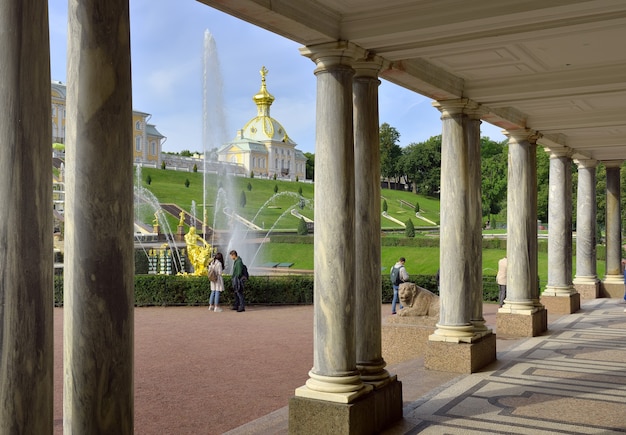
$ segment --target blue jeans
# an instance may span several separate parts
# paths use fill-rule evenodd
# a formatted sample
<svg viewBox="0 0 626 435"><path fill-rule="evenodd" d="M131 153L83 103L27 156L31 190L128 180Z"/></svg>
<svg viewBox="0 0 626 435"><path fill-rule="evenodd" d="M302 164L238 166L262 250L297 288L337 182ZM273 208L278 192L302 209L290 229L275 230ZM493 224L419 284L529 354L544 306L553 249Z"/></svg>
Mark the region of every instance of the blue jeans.
<svg viewBox="0 0 626 435"><path fill-rule="evenodd" d="M393 290L392 309L392 314L396 314L396 305L399 304L401 310L403 308L402 304L399 302L398 295L399 286L393 285Z"/></svg>
<svg viewBox="0 0 626 435"><path fill-rule="evenodd" d="M220 296L220 292L215 290L214 289L211 293L209 303L211 305L215 305L216 307L219 303Z"/></svg>

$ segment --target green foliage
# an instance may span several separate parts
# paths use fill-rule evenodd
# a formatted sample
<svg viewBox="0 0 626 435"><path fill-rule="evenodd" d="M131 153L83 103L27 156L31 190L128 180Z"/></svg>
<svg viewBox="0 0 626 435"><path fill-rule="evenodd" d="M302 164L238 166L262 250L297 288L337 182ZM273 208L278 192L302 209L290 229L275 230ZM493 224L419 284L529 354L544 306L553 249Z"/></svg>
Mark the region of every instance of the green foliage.
<svg viewBox="0 0 626 435"><path fill-rule="evenodd" d="M192 157L192 153L188 150L183 150L180 152L180 156L185 157Z"/></svg>
<svg viewBox="0 0 626 435"><path fill-rule="evenodd" d="M161 169L164 170L166 169L166 163L164 159L161 164Z"/></svg>
<svg viewBox="0 0 626 435"><path fill-rule="evenodd" d="M252 190L252 185L249 181L247 185L247 190L250 191Z"/></svg>
<svg viewBox="0 0 626 435"><path fill-rule="evenodd" d="M190 180L187 178L184 183L185 187L188 188L190 184Z"/></svg>
<svg viewBox="0 0 626 435"><path fill-rule="evenodd" d="M420 209L419 202L417 202L415 203L415 207L414 209L415 213L419 213L420 211Z"/></svg>
<svg viewBox="0 0 626 435"><path fill-rule="evenodd" d="M414 225L411 219L410 219L406 222L406 226L405 233L406 237L411 238L415 237L415 230Z"/></svg>
<svg viewBox="0 0 626 435"><path fill-rule="evenodd" d="M396 179L399 175L398 162L402 153L402 149L398 144L400 137L400 133L393 127L387 123L383 123L379 129L380 151L381 176L389 181L392 179Z"/></svg>
<svg viewBox="0 0 626 435"><path fill-rule="evenodd" d="M295 181L298 182L299 182L299 177L296 175Z"/></svg>
<svg viewBox="0 0 626 435"><path fill-rule="evenodd" d="M483 137L481 140L481 150L482 158L481 163L482 185L481 195L482 205L482 215L488 217L491 222L492 228L495 228L495 222L490 215L497 215L504 207L506 203L507 193L508 146L506 145L506 141L499 143Z"/></svg>
<svg viewBox="0 0 626 435"><path fill-rule="evenodd" d="M412 143L404 149L398 163L398 168L399 172L405 179L409 183L413 186L413 193L419 193L429 196L436 196L440 189L441 167L441 135L431 137L426 141L418 144Z"/></svg>
<svg viewBox="0 0 626 435"><path fill-rule="evenodd" d="M275 172L273 175L273 180L277 180L277 175Z"/></svg>
<svg viewBox="0 0 626 435"><path fill-rule="evenodd" d="M278 185L275 185L274 188L274 192L275 194L278 193L279 190Z"/></svg>
<svg viewBox="0 0 626 435"><path fill-rule="evenodd" d="M239 204L240 207L243 208L246 206L246 196L244 191L242 190L240 195Z"/></svg>
<svg viewBox="0 0 626 435"><path fill-rule="evenodd" d="M196 173L198 172L198 169L197 164L194 163L193 168L193 172Z"/></svg>
<svg viewBox="0 0 626 435"><path fill-rule="evenodd" d="M303 192L301 185L298 189L298 193L301 197L302 196L302 192Z"/></svg>
<svg viewBox="0 0 626 435"><path fill-rule="evenodd" d="M250 178L254 178L254 172L252 171L250 171Z"/></svg>
<svg viewBox="0 0 626 435"><path fill-rule="evenodd" d="M306 221L301 216L298 226L297 233L300 235L307 235L308 233L308 229L306 223Z"/></svg>
<svg viewBox="0 0 626 435"><path fill-rule="evenodd" d="M386 200L383 200L383 203L382 208L383 212L387 212L388 210L388 205Z"/></svg>
<svg viewBox="0 0 626 435"><path fill-rule="evenodd" d="M306 163L306 178L311 180L315 180L314 179L315 155L312 153L304 153L305 156L307 160Z"/></svg>
<svg viewBox="0 0 626 435"><path fill-rule="evenodd" d="M146 178L146 182L149 186L151 184L152 180L151 176L148 174Z"/></svg>

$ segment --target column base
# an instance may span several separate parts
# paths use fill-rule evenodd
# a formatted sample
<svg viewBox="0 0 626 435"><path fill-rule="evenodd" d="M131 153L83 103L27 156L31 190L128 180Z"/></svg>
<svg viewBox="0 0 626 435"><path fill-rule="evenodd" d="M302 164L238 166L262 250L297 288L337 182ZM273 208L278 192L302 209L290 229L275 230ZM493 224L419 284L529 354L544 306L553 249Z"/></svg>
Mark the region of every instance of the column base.
<svg viewBox="0 0 626 435"><path fill-rule="evenodd" d="M393 316L386 323L382 325L382 354L385 360L388 365L397 363L421 357L425 354L426 347L428 343L428 337L435 331L438 318L420 317L403 317Z"/></svg>
<svg viewBox="0 0 626 435"><path fill-rule="evenodd" d="M587 300L592 299L597 299L600 295L600 282L596 281L595 283L578 283L574 282L574 287L580 295L581 299Z"/></svg>
<svg viewBox="0 0 626 435"><path fill-rule="evenodd" d="M602 282L600 288L600 297L605 298L623 298L625 293L625 288L624 283L616 282L618 283L608 282Z"/></svg>
<svg viewBox="0 0 626 435"><path fill-rule="evenodd" d="M393 375L393 380L386 385L367 394L352 403L346 404L295 396L289 400L289 434L308 435L317 435L321 433L329 433L343 435L366 435L379 433L403 417L402 385Z"/></svg>
<svg viewBox="0 0 626 435"><path fill-rule="evenodd" d="M474 373L492 362L496 361L496 334L490 334L470 343L454 343L442 341L429 341L426 350L424 361L424 366L426 369L458 373Z"/></svg>
<svg viewBox="0 0 626 435"><path fill-rule="evenodd" d="M499 311L496 315L496 333L503 337L533 337L539 335L547 330L547 311L544 307L539 310L523 314L517 313L503 312Z"/></svg>
<svg viewBox="0 0 626 435"><path fill-rule="evenodd" d="M559 314L571 314L580 310L580 294L576 293L562 296L542 296L539 301L544 305L545 309L551 312Z"/></svg>

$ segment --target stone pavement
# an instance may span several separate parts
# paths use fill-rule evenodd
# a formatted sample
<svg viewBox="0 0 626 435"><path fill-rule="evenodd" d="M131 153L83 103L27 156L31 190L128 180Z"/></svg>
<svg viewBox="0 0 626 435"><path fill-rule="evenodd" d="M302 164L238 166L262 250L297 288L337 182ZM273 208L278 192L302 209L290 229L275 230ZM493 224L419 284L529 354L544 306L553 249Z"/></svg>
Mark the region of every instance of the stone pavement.
<svg viewBox="0 0 626 435"><path fill-rule="evenodd" d="M209 312L206 307L168 307L136 308L135 313L135 434L286 434L288 430L288 401L296 388L304 384L313 361L313 306L268 307L250 306L241 314L226 309L221 313ZM385 433L391 434L424 433L442 434L515 433L523 434L572 433L599 434L626 433L626 314L616 298L585 301L580 312L562 317L549 315L549 332L543 336L519 340L497 339L498 361L479 373L467 375L425 370L421 357L387 367L403 383L404 419ZM55 435L62 435L62 309L55 309ZM484 314L487 325L495 330L496 304L484 304ZM385 318L390 305L384 305L383 313Z"/></svg>
<svg viewBox="0 0 626 435"><path fill-rule="evenodd" d="M618 299L597 299L584 302L580 311L574 314L550 318L549 331L544 335L527 339L503 341L498 338L498 360L480 373L458 376L423 369L423 362L419 359L399 364L390 368L403 383L404 419L383 433L389 435L412 434L483 434L487 433L510 434L626 434L626 314ZM286 407L227 433L231 435L246 434L287 434L288 411ZM487 319L493 315L494 308L485 312L487 324L494 324Z"/></svg>

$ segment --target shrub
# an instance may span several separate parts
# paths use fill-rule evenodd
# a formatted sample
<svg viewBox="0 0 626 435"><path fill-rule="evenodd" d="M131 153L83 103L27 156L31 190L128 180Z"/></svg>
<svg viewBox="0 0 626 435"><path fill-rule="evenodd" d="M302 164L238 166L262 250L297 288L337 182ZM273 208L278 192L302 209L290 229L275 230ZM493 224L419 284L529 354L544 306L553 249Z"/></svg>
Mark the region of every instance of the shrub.
<svg viewBox="0 0 626 435"><path fill-rule="evenodd" d="M300 235L307 235L308 233L308 229L305 221L303 217L301 217L298 226L297 233Z"/></svg>
<svg viewBox="0 0 626 435"><path fill-rule="evenodd" d="M152 179L150 175L148 174L146 178L146 182L149 186L151 183Z"/></svg>
<svg viewBox="0 0 626 435"><path fill-rule="evenodd" d="M298 194L301 196L302 196L302 192L303 192L301 185L298 190Z"/></svg>
<svg viewBox="0 0 626 435"><path fill-rule="evenodd" d="M416 212L414 213L419 213L420 211L420 209L419 202L416 202L414 211Z"/></svg>
<svg viewBox="0 0 626 435"><path fill-rule="evenodd" d="M300 177L296 176L295 181L298 182L299 182L299 178Z"/></svg>
<svg viewBox="0 0 626 435"><path fill-rule="evenodd" d="M254 178L254 172L252 171L250 171L250 178Z"/></svg>
<svg viewBox="0 0 626 435"><path fill-rule="evenodd" d="M383 204L382 206L383 212L387 212L388 210L388 205L386 201L387 200L383 200Z"/></svg>
<svg viewBox="0 0 626 435"><path fill-rule="evenodd" d="M193 170L194 173L197 173L198 169L197 164L194 163Z"/></svg>
<svg viewBox="0 0 626 435"><path fill-rule="evenodd" d="M278 191L279 189L277 184L275 185L273 190L275 194L279 192Z"/></svg>
<svg viewBox="0 0 626 435"><path fill-rule="evenodd" d="M166 169L166 163L164 159L161 164L161 169L164 169L162 170Z"/></svg>
<svg viewBox="0 0 626 435"><path fill-rule="evenodd" d="M246 206L246 196L244 191L242 190L240 196L239 205L242 209L243 208Z"/></svg>
<svg viewBox="0 0 626 435"><path fill-rule="evenodd" d="M252 185L249 181L247 185L247 190L250 191L252 190Z"/></svg>
<svg viewBox="0 0 626 435"><path fill-rule="evenodd" d="M277 175L275 172L273 175L273 180L276 180L277 179Z"/></svg>
<svg viewBox="0 0 626 435"><path fill-rule="evenodd" d="M188 178L186 178L184 183L186 188L188 188L190 184L190 182Z"/></svg>
<svg viewBox="0 0 626 435"><path fill-rule="evenodd" d="M410 238L414 238L415 236L415 230L414 225L411 219L409 219L406 223L405 233L406 237Z"/></svg>

